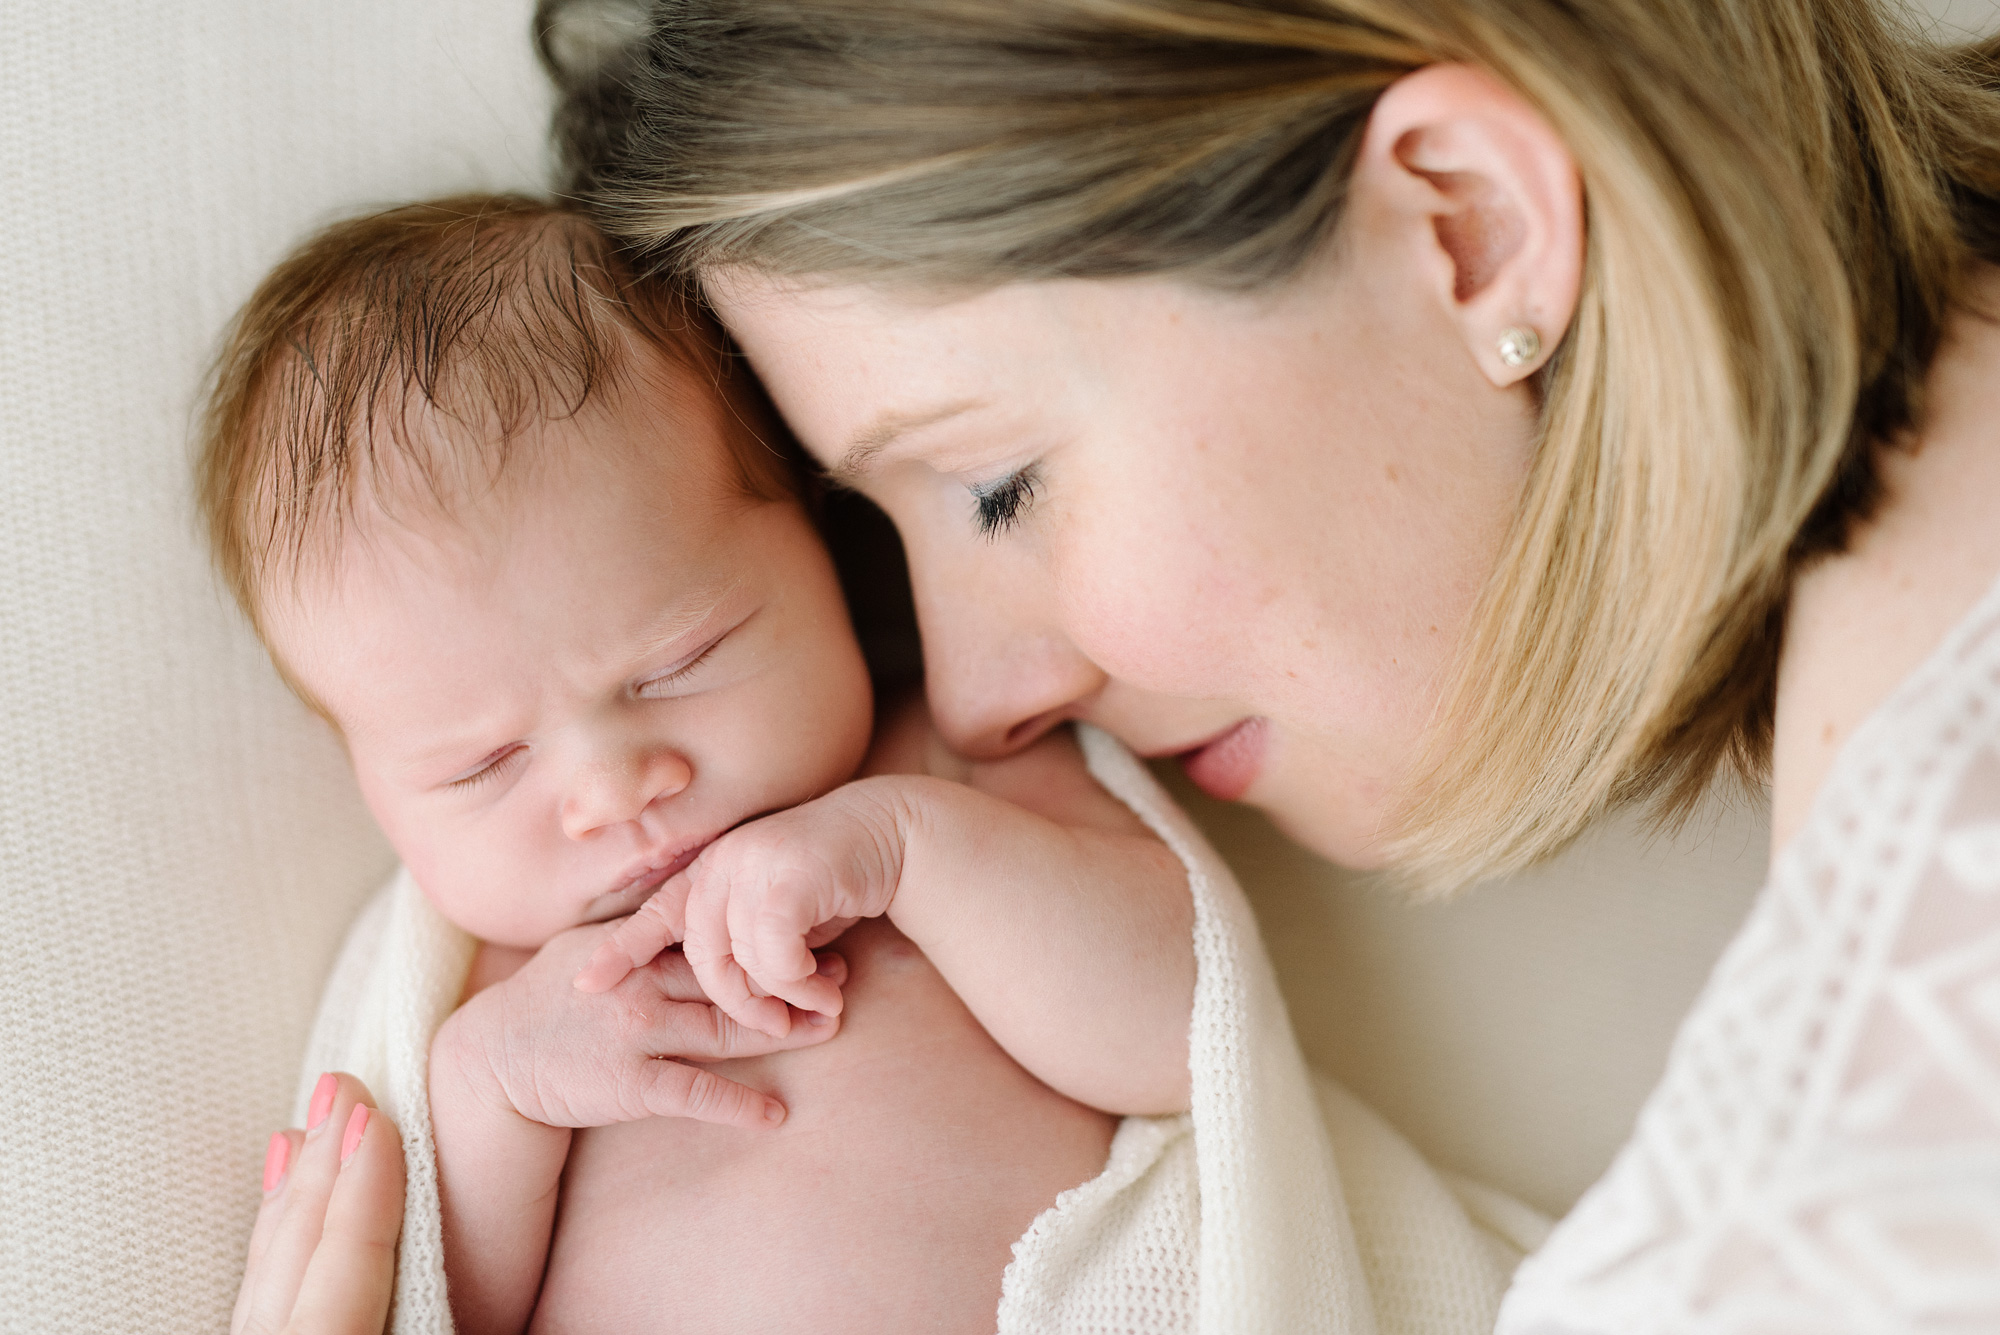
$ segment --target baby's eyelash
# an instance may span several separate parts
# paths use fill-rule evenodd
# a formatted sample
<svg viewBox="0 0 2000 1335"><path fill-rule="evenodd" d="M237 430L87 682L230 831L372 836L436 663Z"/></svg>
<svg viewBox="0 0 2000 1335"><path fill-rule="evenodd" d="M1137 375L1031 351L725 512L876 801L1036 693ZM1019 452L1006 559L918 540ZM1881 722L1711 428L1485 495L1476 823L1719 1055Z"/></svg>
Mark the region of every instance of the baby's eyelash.
<svg viewBox="0 0 2000 1335"><path fill-rule="evenodd" d="M1038 470L1031 465L996 481L971 487L976 509L975 523L983 537L994 538L1015 526L1034 499L1040 480Z"/></svg>
<svg viewBox="0 0 2000 1335"><path fill-rule="evenodd" d="M706 646L692 659L680 666L668 672L646 680L637 688L637 692L642 693L655 686L671 684L684 679L690 675L708 658L715 652L726 636L723 636Z"/></svg>
<svg viewBox="0 0 2000 1335"><path fill-rule="evenodd" d="M516 756L523 753L526 748L518 744L506 748L490 757L478 770L448 782L448 786L454 789L467 790L480 786L494 779L509 766Z"/></svg>

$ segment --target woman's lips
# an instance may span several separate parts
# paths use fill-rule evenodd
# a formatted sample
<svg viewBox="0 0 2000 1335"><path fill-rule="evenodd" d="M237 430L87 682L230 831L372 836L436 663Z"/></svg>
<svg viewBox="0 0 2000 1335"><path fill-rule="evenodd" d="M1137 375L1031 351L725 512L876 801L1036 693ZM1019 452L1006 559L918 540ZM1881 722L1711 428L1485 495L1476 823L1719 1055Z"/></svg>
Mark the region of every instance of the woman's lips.
<svg viewBox="0 0 2000 1335"><path fill-rule="evenodd" d="M1261 717L1250 717L1199 747L1181 754L1179 760L1188 779L1207 794L1219 800L1234 801L1242 797L1257 777L1263 761L1266 741L1266 720Z"/></svg>

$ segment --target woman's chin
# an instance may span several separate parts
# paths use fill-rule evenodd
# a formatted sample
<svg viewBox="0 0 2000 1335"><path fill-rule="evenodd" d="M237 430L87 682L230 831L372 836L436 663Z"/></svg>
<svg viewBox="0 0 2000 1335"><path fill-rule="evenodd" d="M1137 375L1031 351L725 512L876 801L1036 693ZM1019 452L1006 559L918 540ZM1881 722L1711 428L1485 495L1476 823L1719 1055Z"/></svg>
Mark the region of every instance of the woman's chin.
<svg viewBox="0 0 2000 1335"><path fill-rule="evenodd" d="M1289 840L1317 856L1350 870L1362 872L1379 871L1389 866L1386 843L1379 835L1380 822L1370 820L1364 828L1351 828L1343 822L1325 819L1325 813L1313 812L1311 818L1252 802L1263 810L1275 828Z"/></svg>
<svg viewBox="0 0 2000 1335"><path fill-rule="evenodd" d="M1320 761L1315 744L1259 715L1244 718L1176 757L1190 784L1217 801L1239 802L1262 811L1285 837L1316 855L1357 871L1378 870L1387 864L1385 829L1387 812L1375 793L1382 787L1366 777Z"/></svg>
<svg viewBox="0 0 2000 1335"><path fill-rule="evenodd" d="M1285 744L1290 738L1275 737L1265 769L1239 799L1261 810L1283 836L1315 855L1355 871L1377 871L1389 866L1389 840L1383 835L1393 814L1380 795L1380 786L1361 776L1310 764L1310 749Z"/></svg>

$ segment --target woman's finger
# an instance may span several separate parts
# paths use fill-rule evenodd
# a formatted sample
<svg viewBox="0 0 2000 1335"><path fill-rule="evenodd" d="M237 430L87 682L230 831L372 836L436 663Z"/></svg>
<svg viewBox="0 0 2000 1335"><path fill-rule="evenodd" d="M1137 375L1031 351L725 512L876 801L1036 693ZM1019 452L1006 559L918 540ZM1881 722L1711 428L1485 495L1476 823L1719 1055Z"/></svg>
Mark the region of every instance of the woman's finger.
<svg viewBox="0 0 2000 1335"><path fill-rule="evenodd" d="M262 1199L250 1239L244 1279L232 1314L231 1333L246 1331L256 1281L266 1273L262 1260L279 1222L286 1198L283 1193L290 1171L304 1142L304 1132L295 1128L274 1132L267 1143L263 1170Z"/></svg>
<svg viewBox="0 0 2000 1335"><path fill-rule="evenodd" d="M286 1335L378 1335L383 1330L391 1297L405 1192L405 1164L399 1132L391 1120L362 1101L352 1104L340 1136L341 1163L328 1201L321 1237L305 1270Z"/></svg>
<svg viewBox="0 0 2000 1335"><path fill-rule="evenodd" d="M258 1333L283 1331L290 1318L306 1271L320 1240L329 1200L338 1175L341 1132L356 1103L373 1104L365 1086L351 1075L327 1074L315 1087L302 1140L276 1192L277 1217L253 1265L246 1269L239 1330Z"/></svg>

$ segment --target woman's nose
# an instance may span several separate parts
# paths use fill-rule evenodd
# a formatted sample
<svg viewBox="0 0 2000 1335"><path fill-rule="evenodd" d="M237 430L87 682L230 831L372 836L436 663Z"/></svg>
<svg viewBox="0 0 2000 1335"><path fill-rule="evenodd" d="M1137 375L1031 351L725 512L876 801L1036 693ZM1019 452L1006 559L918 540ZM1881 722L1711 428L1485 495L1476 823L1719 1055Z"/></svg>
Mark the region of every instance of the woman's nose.
<svg viewBox="0 0 2000 1335"><path fill-rule="evenodd" d="M566 837L579 840L607 827L637 820L650 805L683 791L693 779L691 765L678 751L664 747L632 751L624 755L590 760L580 768L561 806L561 824Z"/></svg>
<svg viewBox="0 0 2000 1335"><path fill-rule="evenodd" d="M1019 751L1064 720L1080 715L1106 684L1106 674L1074 647L1060 627L1054 602L1041 579L988 575L985 562L966 562L945 578L925 578L919 560L912 560L912 577L923 647L927 694L935 726L946 743L965 756L989 760Z"/></svg>

